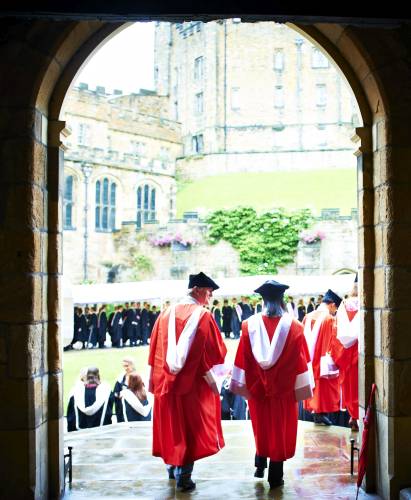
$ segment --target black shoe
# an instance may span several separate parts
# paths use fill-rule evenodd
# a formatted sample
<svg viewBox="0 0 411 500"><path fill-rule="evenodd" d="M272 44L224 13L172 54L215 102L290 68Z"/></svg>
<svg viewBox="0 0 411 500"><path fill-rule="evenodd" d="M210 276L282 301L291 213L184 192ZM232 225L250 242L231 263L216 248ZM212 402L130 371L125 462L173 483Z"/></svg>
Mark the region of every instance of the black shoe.
<svg viewBox="0 0 411 500"><path fill-rule="evenodd" d="M73 350L73 346L70 344L66 346L63 348L63 351L66 351Z"/></svg>
<svg viewBox="0 0 411 500"><path fill-rule="evenodd" d="M255 473L254 472L254 477L259 478L264 478L265 469L261 467L257 467Z"/></svg>
<svg viewBox="0 0 411 500"><path fill-rule="evenodd" d="M195 483L190 479L186 481L184 481L181 485L177 485L177 491L184 492L189 492L193 491L196 487L196 483Z"/></svg>
<svg viewBox="0 0 411 500"><path fill-rule="evenodd" d="M284 481L282 478L281 480L274 482L269 482L270 486L270 490L271 490L284 485Z"/></svg>

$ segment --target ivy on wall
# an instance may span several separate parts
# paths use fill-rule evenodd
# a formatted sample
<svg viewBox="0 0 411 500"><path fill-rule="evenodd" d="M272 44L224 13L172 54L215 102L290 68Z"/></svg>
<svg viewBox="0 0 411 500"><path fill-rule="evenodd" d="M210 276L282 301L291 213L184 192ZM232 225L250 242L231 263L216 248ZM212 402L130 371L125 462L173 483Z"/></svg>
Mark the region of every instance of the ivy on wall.
<svg viewBox="0 0 411 500"><path fill-rule="evenodd" d="M296 254L300 232L310 226L313 221L311 212L307 209L289 212L282 209L278 209L259 214L251 207L241 207L236 209L215 211L208 216L206 220L209 226L208 239L210 243L214 244L221 240L227 241L239 252L240 262L240 270L244 275L263 274L274 274L278 272L278 267L292 263Z"/></svg>

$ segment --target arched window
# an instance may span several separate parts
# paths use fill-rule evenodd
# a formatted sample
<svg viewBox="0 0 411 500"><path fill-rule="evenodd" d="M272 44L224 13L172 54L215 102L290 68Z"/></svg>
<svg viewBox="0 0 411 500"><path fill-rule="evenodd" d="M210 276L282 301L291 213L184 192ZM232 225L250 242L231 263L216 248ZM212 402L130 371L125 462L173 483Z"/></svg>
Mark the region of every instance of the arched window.
<svg viewBox="0 0 411 500"><path fill-rule="evenodd" d="M111 231L115 229L116 209L116 185L114 182L110 182L108 178L104 178L101 182L99 179L96 183L95 196L95 229L101 231Z"/></svg>
<svg viewBox="0 0 411 500"><path fill-rule="evenodd" d="M136 224L137 228L141 228L143 224L156 221L156 188L153 187L147 184L137 187L137 203Z"/></svg>
<svg viewBox="0 0 411 500"><path fill-rule="evenodd" d="M65 177L64 191L63 212L63 225L64 229L74 229L73 224L73 177L74 176L70 175Z"/></svg>

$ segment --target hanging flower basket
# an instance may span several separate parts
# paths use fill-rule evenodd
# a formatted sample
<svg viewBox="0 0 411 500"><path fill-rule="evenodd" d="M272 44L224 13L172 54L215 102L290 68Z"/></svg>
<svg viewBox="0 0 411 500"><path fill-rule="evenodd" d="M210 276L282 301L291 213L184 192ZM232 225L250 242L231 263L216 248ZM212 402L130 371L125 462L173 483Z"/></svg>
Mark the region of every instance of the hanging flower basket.
<svg viewBox="0 0 411 500"><path fill-rule="evenodd" d="M173 235L169 234L154 238L150 240L151 245L155 247L162 248L171 248L176 251L187 250L191 248L195 244L195 240L188 237L185 237L179 233Z"/></svg>
<svg viewBox="0 0 411 500"><path fill-rule="evenodd" d="M325 237L325 233L323 231L316 229L318 230L309 230L303 231L300 235L300 241L304 242L304 243L309 245L321 242Z"/></svg>

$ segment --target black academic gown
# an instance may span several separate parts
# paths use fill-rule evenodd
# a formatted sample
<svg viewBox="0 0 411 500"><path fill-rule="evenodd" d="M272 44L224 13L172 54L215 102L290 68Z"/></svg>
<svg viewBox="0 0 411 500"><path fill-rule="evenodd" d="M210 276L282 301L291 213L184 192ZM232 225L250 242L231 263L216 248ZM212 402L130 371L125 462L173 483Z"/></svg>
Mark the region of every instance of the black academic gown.
<svg viewBox="0 0 411 500"><path fill-rule="evenodd" d="M231 410L233 405L233 401L234 395L229 389L229 384L225 383L224 382L220 393L221 405L221 419L224 420L231 420Z"/></svg>
<svg viewBox="0 0 411 500"><path fill-rule="evenodd" d="M147 416L143 415L134 409L125 398L121 398L118 407L119 407L118 422L143 421L151 421L151 408ZM147 399L143 400L139 400L142 405L146 407L149 403Z"/></svg>
<svg viewBox="0 0 411 500"><path fill-rule="evenodd" d="M98 340L98 328L97 326L98 322L98 318L96 313L91 313L89 316L88 320L89 336L89 341L92 345L94 348L97 344Z"/></svg>
<svg viewBox="0 0 411 500"><path fill-rule="evenodd" d="M131 345L135 345L136 341L136 311L132 308L128 308L126 312L124 319L123 328L123 343L129 340Z"/></svg>
<svg viewBox="0 0 411 500"><path fill-rule="evenodd" d="M117 311L114 315L111 326L111 334L112 346L115 347L119 347L121 346L122 334L122 317L121 313Z"/></svg>
<svg viewBox="0 0 411 500"><path fill-rule="evenodd" d="M150 311L144 308L143 308L141 312L142 337L142 342L143 346L148 344L148 339L150 336Z"/></svg>
<svg viewBox="0 0 411 500"><path fill-rule="evenodd" d="M230 306L223 306L222 309L222 330L224 333L226 338L229 338L230 334L231 330L232 332L231 326L231 322L232 318L233 310Z"/></svg>
<svg viewBox="0 0 411 500"><path fill-rule="evenodd" d="M249 304L245 303L240 303L240 306L242 310L242 321L244 321L246 320L253 315L253 310L251 306Z"/></svg>
<svg viewBox="0 0 411 500"><path fill-rule="evenodd" d="M232 408L232 419L235 420L245 420L246 418L246 411L247 407L245 399L241 396L236 394L233 395Z"/></svg>
<svg viewBox="0 0 411 500"><path fill-rule="evenodd" d="M221 333L222 328L221 323L221 310L218 308L214 308L213 306L212 311L212 313L219 330Z"/></svg>
<svg viewBox="0 0 411 500"><path fill-rule="evenodd" d="M135 318L136 323L135 328L135 333L136 343L142 343L142 332L141 313L141 308L136 308L135 311Z"/></svg>
<svg viewBox="0 0 411 500"><path fill-rule="evenodd" d="M112 423L112 410L114 398L112 392L108 392L107 402L101 406L99 410L92 415L88 415L84 413L77 407L77 411L76 412L75 396L73 395L70 397L67 410L67 422L68 432L74 431L80 429L98 427L101 425L108 425ZM86 385L84 392L84 403L86 407L90 407L96 400L96 395L97 385Z"/></svg>
<svg viewBox="0 0 411 500"><path fill-rule="evenodd" d="M78 340L84 343L88 342L89 334L88 325L86 317L83 313L79 317L79 336Z"/></svg>
<svg viewBox="0 0 411 500"><path fill-rule="evenodd" d="M103 311L99 313L98 320L98 343L100 348L104 347L104 344L106 339L106 335L108 323L107 316L105 312L106 311Z"/></svg>
<svg viewBox="0 0 411 500"><path fill-rule="evenodd" d="M81 324L80 317L76 312L74 315L73 334L73 338L71 342L71 344L73 344L78 341L81 341Z"/></svg>
<svg viewBox="0 0 411 500"><path fill-rule="evenodd" d="M231 329L235 338L240 338L241 322L236 310L233 306L232 310Z"/></svg>
<svg viewBox="0 0 411 500"><path fill-rule="evenodd" d="M124 419L122 407L122 403L120 397L120 393L123 389L127 389L128 387L126 383L126 374L119 376L115 383L113 391L114 397L114 406L117 419L117 422L124 422Z"/></svg>

